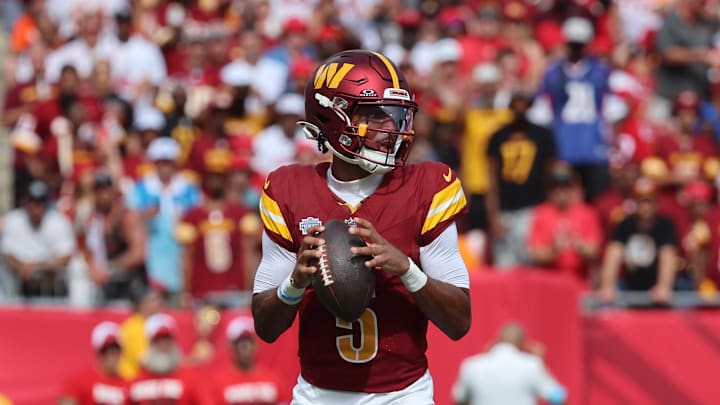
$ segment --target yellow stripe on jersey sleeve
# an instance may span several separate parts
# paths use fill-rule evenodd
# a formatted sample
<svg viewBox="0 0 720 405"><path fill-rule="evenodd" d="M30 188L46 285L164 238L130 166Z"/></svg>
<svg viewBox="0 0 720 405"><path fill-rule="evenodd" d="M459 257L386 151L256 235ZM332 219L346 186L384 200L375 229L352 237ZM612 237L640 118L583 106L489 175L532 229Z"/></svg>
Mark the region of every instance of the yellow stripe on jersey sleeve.
<svg viewBox="0 0 720 405"><path fill-rule="evenodd" d="M286 224L278 203L270 197L263 191L261 198L260 205L260 213L263 224L268 230L281 236L290 242L294 241Z"/></svg>
<svg viewBox="0 0 720 405"><path fill-rule="evenodd" d="M452 183L442 190L435 194L427 214L421 233L423 235L434 228L442 222L449 219L461 211L467 204L464 192L461 185L460 181L457 177Z"/></svg>

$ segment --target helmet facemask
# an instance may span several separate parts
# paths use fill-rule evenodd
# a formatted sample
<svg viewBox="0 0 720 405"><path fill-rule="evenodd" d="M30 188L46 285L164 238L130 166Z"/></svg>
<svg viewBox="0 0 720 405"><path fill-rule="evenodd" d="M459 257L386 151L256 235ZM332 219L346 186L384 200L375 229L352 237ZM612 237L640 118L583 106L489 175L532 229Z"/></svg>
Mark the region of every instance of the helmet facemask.
<svg viewBox="0 0 720 405"><path fill-rule="evenodd" d="M414 113L416 109L415 104L391 102L384 100L363 101L355 103L349 114L345 112L349 109L347 99L340 97L336 97L332 100L317 100L323 106L331 109L343 123L343 129L339 135L337 148L333 146L315 125L308 126L306 122L300 122L309 138L318 140L337 157L349 163L357 165L370 173L386 173L397 167L402 166L407 158L414 139L414 133L412 129Z"/></svg>

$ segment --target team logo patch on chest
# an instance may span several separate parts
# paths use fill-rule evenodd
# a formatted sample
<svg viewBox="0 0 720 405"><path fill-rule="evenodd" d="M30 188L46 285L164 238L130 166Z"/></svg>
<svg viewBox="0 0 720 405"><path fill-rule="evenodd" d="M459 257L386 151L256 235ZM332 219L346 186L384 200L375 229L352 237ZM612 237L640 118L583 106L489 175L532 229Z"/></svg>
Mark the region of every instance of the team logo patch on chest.
<svg viewBox="0 0 720 405"><path fill-rule="evenodd" d="M299 223L299 228L302 234L303 235L307 235L309 229L315 226L320 226L322 225L322 221L318 218L314 217L309 217L302 219Z"/></svg>
<svg viewBox="0 0 720 405"><path fill-rule="evenodd" d="M315 226L320 226L324 224L319 218L313 217L308 217L303 219L299 223L299 228L302 234L303 235L307 235L309 229ZM343 221L349 226L355 227L357 224L352 218L348 218Z"/></svg>

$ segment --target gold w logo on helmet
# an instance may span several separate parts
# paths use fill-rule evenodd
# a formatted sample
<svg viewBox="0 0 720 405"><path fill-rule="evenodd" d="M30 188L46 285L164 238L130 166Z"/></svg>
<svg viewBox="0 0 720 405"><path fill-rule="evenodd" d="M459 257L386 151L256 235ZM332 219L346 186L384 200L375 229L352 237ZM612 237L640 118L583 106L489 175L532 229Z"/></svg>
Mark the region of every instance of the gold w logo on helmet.
<svg viewBox="0 0 720 405"><path fill-rule="evenodd" d="M344 63L338 68L339 63L331 63L326 65L324 64L317 69L314 80L314 88L319 89L323 86L323 82L327 88L333 89L337 88L342 80L355 65L353 64Z"/></svg>

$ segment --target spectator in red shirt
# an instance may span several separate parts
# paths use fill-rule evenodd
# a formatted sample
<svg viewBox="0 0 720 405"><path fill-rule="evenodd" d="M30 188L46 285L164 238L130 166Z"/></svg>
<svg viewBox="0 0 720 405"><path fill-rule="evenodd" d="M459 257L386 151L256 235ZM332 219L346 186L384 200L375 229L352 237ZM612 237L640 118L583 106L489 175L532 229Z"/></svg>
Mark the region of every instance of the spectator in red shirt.
<svg viewBox="0 0 720 405"><path fill-rule="evenodd" d="M145 333L150 343L147 351L143 360L143 371L129 386L129 405L169 404L174 405L202 405L210 403L208 396L202 388L201 378L190 369L181 366L182 355L176 341L177 327L174 319L167 314L159 313L148 317L145 322Z"/></svg>
<svg viewBox="0 0 720 405"><path fill-rule="evenodd" d="M3 110L2 124L6 126L13 127L21 116L26 113L31 112L38 103L46 100L54 96L57 90L45 77L44 71L45 67L44 62L47 52L46 48L41 44L35 44L27 52L27 58L31 67L33 72L32 77L28 80L24 80L9 87L5 96Z"/></svg>
<svg viewBox="0 0 720 405"><path fill-rule="evenodd" d="M241 316L232 320L228 325L226 334L232 349L232 363L220 369L213 375L214 393L216 404L253 405L267 405L280 403L281 399L285 399L282 390L279 377L271 371L258 367L255 363L257 348L254 332L253 321L250 317Z"/></svg>
<svg viewBox="0 0 720 405"><path fill-rule="evenodd" d="M643 174L654 179L664 185L667 192L672 193L688 181L701 178L704 174L703 170L705 164L709 159L713 159L716 153L716 148L712 137L708 134L697 130L699 118L700 99L696 93L688 91L683 91L675 98L673 107L674 127L657 138L655 142L655 150L651 156L643 160L642 164Z"/></svg>
<svg viewBox="0 0 720 405"><path fill-rule="evenodd" d="M582 202L577 193L578 184L570 167L564 163L558 161L551 170L549 199L537 207L533 214L528 237L528 244L532 262L536 265L574 274L581 280L588 280L588 271L598 260L602 237L602 232L595 211L589 206Z"/></svg>
<svg viewBox="0 0 720 405"><path fill-rule="evenodd" d="M507 45L504 39L500 34L501 28L500 14L497 9L491 6L487 6L478 10L477 14L468 19L466 26L467 34L458 39L462 52L461 51L460 69L461 73L467 75L471 73L473 68L479 63L495 61L501 48Z"/></svg>
<svg viewBox="0 0 720 405"><path fill-rule="evenodd" d="M119 326L113 322L104 321L100 323L93 329L91 337L91 344L96 353L97 359L96 365L75 375L67 381L62 390L59 401L59 405L124 405L127 400L127 382L120 377L117 370L121 351L118 335Z"/></svg>

